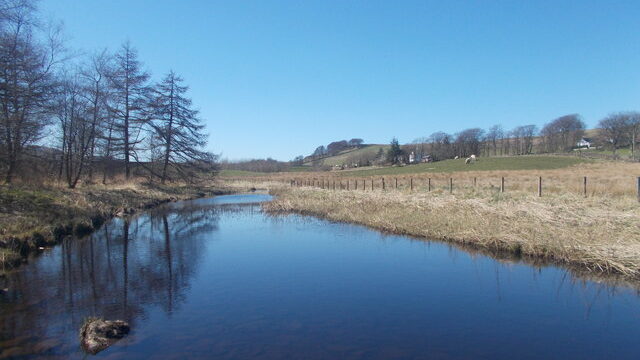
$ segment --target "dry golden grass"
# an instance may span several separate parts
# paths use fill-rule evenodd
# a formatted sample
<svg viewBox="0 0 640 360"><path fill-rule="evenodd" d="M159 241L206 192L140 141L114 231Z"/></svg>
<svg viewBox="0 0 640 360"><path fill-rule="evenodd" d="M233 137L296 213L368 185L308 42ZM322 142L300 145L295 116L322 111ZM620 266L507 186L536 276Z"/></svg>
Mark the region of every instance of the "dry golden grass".
<svg viewBox="0 0 640 360"><path fill-rule="evenodd" d="M137 180L107 185L85 185L75 189L68 189L64 185L52 183L47 185L0 185L0 270L6 264L16 264L20 258L17 254L24 255L40 247L52 245L68 234L82 235L91 231L106 219L116 215L131 213L138 209L145 209L167 201L209 196L223 192L217 184L213 184L197 186L182 184L161 185L157 184L147 184Z"/></svg>
<svg viewBox="0 0 640 360"><path fill-rule="evenodd" d="M292 211L321 216L332 220L358 223L389 232L467 243L489 248L513 251L518 254L548 258L563 262L582 265L591 270L617 272L636 277L640 275L640 207L634 199L628 198L611 199L602 197L585 198L574 195L562 195L539 198L533 195L520 195L480 193L476 192L454 195L443 192L426 192L412 193L397 191L370 191L366 192L325 190L314 188L286 188L280 187L273 190L278 199L264 206L271 211Z"/></svg>
<svg viewBox="0 0 640 360"><path fill-rule="evenodd" d="M303 183L315 180L316 185L323 182L332 188L334 180L337 188L348 185L353 190L357 181L357 187L360 191L364 182L367 190L371 190L371 180L376 190L381 190L383 177L386 189L393 189L397 178L399 190L409 191L411 178L413 181L414 191L427 191L429 177L434 191L449 191L449 179L453 179L454 193L474 190L481 192L499 191L502 177L505 178L505 193L520 192L537 195L539 176L543 181L543 196L572 194L583 195L583 178L587 176L587 196L637 197L637 179L640 175L640 163L620 162L603 162L584 163L562 169L546 170L515 170L469 171L445 173L425 173L361 177L349 177L342 173L331 172L299 173L280 173L269 176L249 178L225 178L227 182L239 181L244 182L279 182L286 185L293 179Z"/></svg>
<svg viewBox="0 0 640 360"><path fill-rule="evenodd" d="M408 178L398 178L399 190L395 189L394 177L386 177L387 190L382 191L380 178L374 178L375 191L371 191L369 178L365 191L360 178L357 192L354 188L355 179L351 179L349 190L331 190L308 186L296 187L285 185L279 180L271 183L271 190L278 198L265 206L268 211L291 211L324 217L332 220L356 223L391 232L474 245L482 248L512 251L517 254L579 265L588 271L617 273L640 279L640 207L636 195L636 176L640 175L640 165L625 163L597 163L579 165L571 168L536 172L532 171L497 171L478 173L432 174L432 192L426 190L426 177L413 176L414 190L408 188ZM537 176L543 176L543 197L537 197ZM584 197L582 191L582 176L588 176L588 196ZM500 193L500 179L503 175L506 179L506 193ZM451 176L454 180L453 194L449 193L448 180ZM346 179L342 179L343 189L346 188Z"/></svg>

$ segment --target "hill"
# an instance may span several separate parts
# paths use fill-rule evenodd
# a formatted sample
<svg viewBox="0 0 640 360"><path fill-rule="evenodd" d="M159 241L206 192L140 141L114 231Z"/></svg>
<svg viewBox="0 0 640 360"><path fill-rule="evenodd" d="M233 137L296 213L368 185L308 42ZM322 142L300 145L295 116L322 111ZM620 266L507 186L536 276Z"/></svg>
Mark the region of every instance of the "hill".
<svg viewBox="0 0 640 360"><path fill-rule="evenodd" d="M353 159L373 159L380 150L381 149L385 152L390 145L371 144L363 145L357 148L353 148L345 150L335 155L321 158L317 160L317 164L327 166L342 165L346 165ZM309 157L305 159L304 166L313 166L314 160Z"/></svg>

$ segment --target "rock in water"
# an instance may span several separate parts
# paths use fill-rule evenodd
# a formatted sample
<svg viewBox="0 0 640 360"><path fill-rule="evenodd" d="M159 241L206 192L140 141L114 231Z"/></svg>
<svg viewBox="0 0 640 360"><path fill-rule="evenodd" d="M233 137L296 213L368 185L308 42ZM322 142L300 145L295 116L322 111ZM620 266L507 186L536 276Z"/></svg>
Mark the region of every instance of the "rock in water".
<svg viewBox="0 0 640 360"><path fill-rule="evenodd" d="M80 338L82 347L86 352L94 355L110 346L129 333L130 329L129 325L126 321L118 320L110 321L97 318L88 318L85 322L80 331Z"/></svg>

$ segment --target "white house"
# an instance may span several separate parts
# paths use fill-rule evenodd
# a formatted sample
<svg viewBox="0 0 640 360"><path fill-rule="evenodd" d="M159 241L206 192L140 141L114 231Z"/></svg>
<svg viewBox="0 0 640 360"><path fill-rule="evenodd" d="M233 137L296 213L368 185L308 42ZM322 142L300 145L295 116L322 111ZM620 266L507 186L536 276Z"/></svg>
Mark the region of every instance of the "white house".
<svg viewBox="0 0 640 360"><path fill-rule="evenodd" d="M577 142L576 146L580 148L585 148L589 149L593 146L592 145L593 142L591 138L587 138L583 137L580 141Z"/></svg>
<svg viewBox="0 0 640 360"><path fill-rule="evenodd" d="M414 163L416 159L415 158L415 153L412 151L409 155L409 163Z"/></svg>

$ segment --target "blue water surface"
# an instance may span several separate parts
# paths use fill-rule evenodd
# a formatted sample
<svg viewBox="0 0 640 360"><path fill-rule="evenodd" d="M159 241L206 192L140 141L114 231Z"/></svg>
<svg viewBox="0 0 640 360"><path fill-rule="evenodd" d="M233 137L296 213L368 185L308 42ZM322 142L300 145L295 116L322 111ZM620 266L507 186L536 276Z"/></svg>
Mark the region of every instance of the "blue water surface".
<svg viewBox="0 0 640 360"><path fill-rule="evenodd" d="M273 216L264 213L259 202L271 200L266 194L224 196L170 204L133 218L113 220L85 239L71 239L38 257L3 280L10 292L0 298L0 359L86 358L79 345L78 331L85 317L93 316L130 321L133 333L94 357L110 359L543 359L640 359L640 297L633 286L579 276L561 267L534 265L506 257L499 259L469 249L463 250L447 244L384 234L366 228L297 215Z"/></svg>

